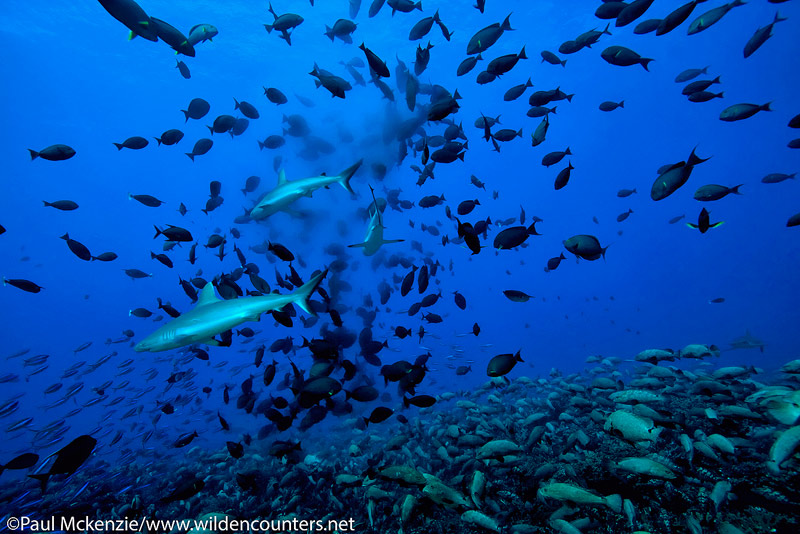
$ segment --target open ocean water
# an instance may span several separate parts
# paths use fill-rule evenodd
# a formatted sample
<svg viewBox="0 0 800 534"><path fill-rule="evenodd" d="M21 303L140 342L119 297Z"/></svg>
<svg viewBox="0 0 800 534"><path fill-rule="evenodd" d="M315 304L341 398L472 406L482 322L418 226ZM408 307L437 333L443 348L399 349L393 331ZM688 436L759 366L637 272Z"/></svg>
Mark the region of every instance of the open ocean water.
<svg viewBox="0 0 800 534"><path fill-rule="evenodd" d="M0 531L507 533L795 533L800 531L800 313L799 70L798 1L498 1L472 2L351 0L27 2L8 0L0 16L3 183L0 211Z"/></svg>

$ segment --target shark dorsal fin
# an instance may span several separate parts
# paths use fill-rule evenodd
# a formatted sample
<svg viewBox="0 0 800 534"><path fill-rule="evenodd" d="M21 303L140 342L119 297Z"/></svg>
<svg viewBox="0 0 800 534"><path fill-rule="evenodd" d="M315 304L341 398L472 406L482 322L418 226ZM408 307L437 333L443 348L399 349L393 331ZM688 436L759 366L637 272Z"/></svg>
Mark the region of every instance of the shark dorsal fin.
<svg viewBox="0 0 800 534"><path fill-rule="evenodd" d="M216 302L219 300L215 294L215 290L213 284L209 282L203 288L200 293L196 307L200 307L208 304Z"/></svg>
<svg viewBox="0 0 800 534"><path fill-rule="evenodd" d="M279 171L278 180L278 185L282 185L286 183L287 183L287 181L284 168Z"/></svg>
<svg viewBox="0 0 800 534"><path fill-rule="evenodd" d="M322 176L328 177L327 176L326 172L322 172L321 175Z"/></svg>
<svg viewBox="0 0 800 534"><path fill-rule="evenodd" d="M377 217L379 226L384 229L382 222L382 218L380 212L380 210L375 197L373 188L370 184L370 189L373 200L372 207L373 205L375 210L375 214Z"/></svg>

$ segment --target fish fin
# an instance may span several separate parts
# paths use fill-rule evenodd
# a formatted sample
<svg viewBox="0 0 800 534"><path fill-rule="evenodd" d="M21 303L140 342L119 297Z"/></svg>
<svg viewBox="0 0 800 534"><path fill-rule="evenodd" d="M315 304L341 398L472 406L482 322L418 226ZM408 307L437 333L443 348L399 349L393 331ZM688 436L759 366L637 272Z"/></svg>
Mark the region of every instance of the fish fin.
<svg viewBox="0 0 800 534"><path fill-rule="evenodd" d="M216 296L213 284L209 282L203 288L200 293L198 297L198 301L196 307L202 306L216 302L219 300Z"/></svg>
<svg viewBox="0 0 800 534"><path fill-rule="evenodd" d="M693 229L697 229L698 227L698 226L692 223L686 223L687 226Z"/></svg>
<svg viewBox="0 0 800 534"><path fill-rule="evenodd" d="M358 243L354 244L348 245L348 248L353 248L366 247L367 243Z"/></svg>
<svg viewBox="0 0 800 534"><path fill-rule="evenodd" d="M320 273L307 282L292 293L292 301L306 313L312 316L316 316L316 314L313 310L309 308L308 301L311 295L317 288L328 272L327 268L326 270Z"/></svg>
<svg viewBox="0 0 800 534"><path fill-rule="evenodd" d="M40 481L42 493L44 493L45 492L47 483L50 477L50 473L43 473L45 474L40 474L28 475L29 478L32 478Z"/></svg>
<svg viewBox="0 0 800 534"><path fill-rule="evenodd" d="M363 158L350 167L349 167L340 173L338 177L338 181L342 187L350 193L355 195L355 193L350 184L350 180L354 174L358 171L363 162Z"/></svg>
<svg viewBox="0 0 800 534"><path fill-rule="evenodd" d="M278 180L278 186L286 184L288 181L286 178L285 172L284 168L279 171Z"/></svg>

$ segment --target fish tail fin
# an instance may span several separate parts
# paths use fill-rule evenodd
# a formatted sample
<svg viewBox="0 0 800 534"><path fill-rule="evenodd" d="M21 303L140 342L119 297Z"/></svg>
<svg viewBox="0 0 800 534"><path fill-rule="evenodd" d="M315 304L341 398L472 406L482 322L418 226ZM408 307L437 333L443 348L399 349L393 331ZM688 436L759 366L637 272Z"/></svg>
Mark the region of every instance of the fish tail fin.
<svg viewBox="0 0 800 534"><path fill-rule="evenodd" d="M517 59L528 59L528 58L525 51L525 47L524 45L522 49L520 52L517 57L519 58Z"/></svg>
<svg viewBox="0 0 800 534"><path fill-rule="evenodd" d="M43 473L45 474L40 474L28 475L29 478L32 478L40 481L42 493L44 493L46 489L46 486L50 476L48 473Z"/></svg>
<svg viewBox="0 0 800 534"><path fill-rule="evenodd" d="M158 227L154 225L155 231L156 229L156 235L155 233L154 239L158 237L158 236L163 234L163 233Z"/></svg>
<svg viewBox="0 0 800 534"><path fill-rule="evenodd" d="M651 58L641 58L641 64L645 70L649 72L649 63L653 61L653 59Z"/></svg>
<svg viewBox="0 0 800 534"><path fill-rule="evenodd" d="M781 17L779 12L776 12L775 18L774 19L773 24L779 22L784 21L788 19L788 17Z"/></svg>
<svg viewBox="0 0 800 534"><path fill-rule="evenodd" d="M154 138L157 142L159 147L162 143L162 142L161 138L155 137Z"/></svg>
<svg viewBox="0 0 800 534"><path fill-rule="evenodd" d="M363 158L353 165L340 173L338 177L338 181L342 187L346 189L349 193L354 194L355 193L350 184L350 180L360 167L363 162Z"/></svg>
<svg viewBox="0 0 800 534"><path fill-rule="evenodd" d="M316 316L315 312L309 308L308 300L312 294L317 288L328 272L327 268L326 270L318 274L299 288L292 294L293 298L293 303L302 309L306 313L312 316Z"/></svg>
<svg viewBox="0 0 800 534"><path fill-rule="evenodd" d="M615 512L620 513L622 510L622 499L619 494L610 495L605 498L605 504Z"/></svg>
<svg viewBox="0 0 800 534"><path fill-rule="evenodd" d="M36 151L31 149L28 149L30 153L31 161L35 160L38 156L39 158L39 152Z"/></svg>
<svg viewBox="0 0 800 534"><path fill-rule="evenodd" d="M506 31L513 31L513 29L510 24L510 17L513 12L512 12L505 18L500 28L501 30Z"/></svg>
<svg viewBox="0 0 800 534"><path fill-rule="evenodd" d="M329 26L325 25L326 30L325 30L324 34L331 40L332 43L334 40L334 36L333 31Z"/></svg>
<svg viewBox="0 0 800 534"><path fill-rule="evenodd" d="M185 117L185 122L188 122L189 117L189 113L188 110L180 110L184 113Z"/></svg>
<svg viewBox="0 0 800 534"><path fill-rule="evenodd" d="M185 155L187 155L193 162L194 160L194 154L192 153L185 153Z"/></svg>
<svg viewBox="0 0 800 534"><path fill-rule="evenodd" d="M113 143L119 151L120 150L123 148L123 145L119 143Z"/></svg>
<svg viewBox="0 0 800 534"><path fill-rule="evenodd" d="M563 68L564 66L565 68L567 60L565 59L560 62Z"/></svg>
<svg viewBox="0 0 800 534"><path fill-rule="evenodd" d="M422 1L420 0L420 1L416 3L414 7L419 10L422 11L423 9L422 5Z"/></svg>
<svg viewBox="0 0 800 534"><path fill-rule="evenodd" d="M265 148L265 144L260 141L257 141L258 145L260 150L263 150Z"/></svg>
<svg viewBox="0 0 800 534"><path fill-rule="evenodd" d="M770 106L771 106L772 102L768 102L759 108L763 111L773 111Z"/></svg>
<svg viewBox="0 0 800 534"><path fill-rule="evenodd" d="M730 193L731 193L739 195L743 194L739 191L739 188L743 186L745 184L740 184L732 188L730 188Z"/></svg>
<svg viewBox="0 0 800 534"><path fill-rule="evenodd" d="M267 32L270 34L273 28L273 26L272 25L264 24L264 26Z"/></svg>
<svg viewBox="0 0 800 534"><path fill-rule="evenodd" d="M624 108L624 100L621 100L619 104L620 109L621 108Z"/></svg>
<svg viewBox="0 0 800 534"><path fill-rule="evenodd" d="M687 165L691 165L693 166L706 161L710 159L712 157L706 158L701 158L697 156L695 152L697 147L695 147L691 153L687 161Z"/></svg>

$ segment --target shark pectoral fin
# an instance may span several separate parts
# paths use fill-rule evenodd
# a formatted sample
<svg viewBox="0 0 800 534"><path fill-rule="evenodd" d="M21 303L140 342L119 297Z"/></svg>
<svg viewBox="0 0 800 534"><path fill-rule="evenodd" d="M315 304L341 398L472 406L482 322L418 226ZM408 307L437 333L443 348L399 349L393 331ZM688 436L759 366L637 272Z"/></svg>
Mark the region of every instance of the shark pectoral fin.
<svg viewBox="0 0 800 534"><path fill-rule="evenodd" d="M214 338L210 338L207 340L203 341L203 343L208 345L215 346L221 346L221 343L215 339Z"/></svg>
<svg viewBox="0 0 800 534"><path fill-rule="evenodd" d="M304 218L304 214L300 211L289 208L285 208L287 209L280 210L282 211L288 215L295 218Z"/></svg>
<svg viewBox="0 0 800 534"><path fill-rule="evenodd" d="M314 191L308 191L303 195L309 198L312 198L313 192Z"/></svg>
<svg viewBox="0 0 800 534"><path fill-rule="evenodd" d="M709 226L712 228L715 228L724 224L724 221L720 221L720 222L715 223Z"/></svg>
<svg viewBox="0 0 800 534"><path fill-rule="evenodd" d="M251 321L257 322L260 321L261 315L260 313L249 318L250 322Z"/></svg>
<svg viewBox="0 0 800 534"><path fill-rule="evenodd" d="M348 245L348 248L353 248L366 247L367 245L366 241L365 243L360 243Z"/></svg>
<svg viewBox="0 0 800 534"><path fill-rule="evenodd" d="M687 227L694 229L697 229L698 227L698 226L692 223L686 223Z"/></svg>
<svg viewBox="0 0 800 534"><path fill-rule="evenodd" d="M382 242L383 244L387 244L403 242L405 240L403 239L395 239L391 240L383 240Z"/></svg>

